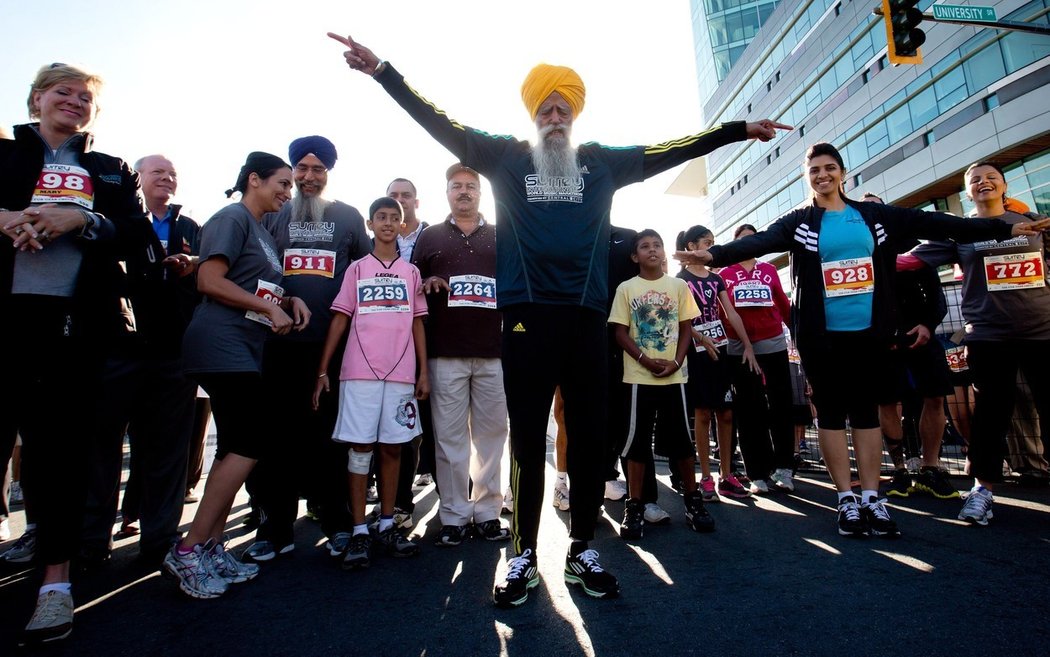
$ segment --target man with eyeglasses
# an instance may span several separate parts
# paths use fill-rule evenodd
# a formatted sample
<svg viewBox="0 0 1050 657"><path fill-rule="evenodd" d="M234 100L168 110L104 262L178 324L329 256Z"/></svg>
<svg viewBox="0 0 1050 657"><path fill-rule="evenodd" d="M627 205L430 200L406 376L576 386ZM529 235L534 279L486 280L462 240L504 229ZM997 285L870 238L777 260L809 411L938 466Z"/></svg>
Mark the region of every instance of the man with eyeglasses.
<svg viewBox="0 0 1050 657"><path fill-rule="evenodd" d="M425 229L414 246L413 261L420 272L429 312L426 329L430 379L433 383L430 403L435 444L435 475L441 499L439 513L442 526L437 546L457 546L470 534L491 541L509 540L511 534L498 520L502 506L501 461L509 430L501 360L501 314L496 307L496 227L486 221L479 211L481 193L479 172L457 162L446 171L447 195L451 213L445 221Z"/></svg>
<svg viewBox="0 0 1050 657"><path fill-rule="evenodd" d="M349 541L352 522L347 510L347 446L331 441L337 410L336 395L325 396L317 412L312 410L312 387L331 316L330 305L339 291L347 265L369 253L371 247L362 215L352 206L323 197L330 171L337 161L337 150L328 138L314 135L293 140L288 148L297 194L277 212L264 216L263 225L274 237L284 269L283 292L303 299L313 313L309 327L293 335L271 337L264 352L263 375L274 395L270 400L260 400L260 413L270 409L276 432L286 437L281 450L261 457L249 480L249 491L262 519L253 544L244 552L244 558L262 563L294 549L293 524L297 516L300 491L318 508L322 530L326 535L331 556L341 556ZM338 380L338 369L342 356L333 357L332 380Z"/></svg>

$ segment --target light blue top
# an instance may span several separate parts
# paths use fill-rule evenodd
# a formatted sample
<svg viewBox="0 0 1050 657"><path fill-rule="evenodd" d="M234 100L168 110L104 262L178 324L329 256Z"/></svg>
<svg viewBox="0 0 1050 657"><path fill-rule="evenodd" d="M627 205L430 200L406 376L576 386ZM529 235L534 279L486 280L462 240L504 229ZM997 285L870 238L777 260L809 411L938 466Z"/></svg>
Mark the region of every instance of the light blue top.
<svg viewBox="0 0 1050 657"><path fill-rule="evenodd" d="M847 205L845 209L840 211L825 211L822 219L818 242L819 253L822 263L841 260L871 257L874 249L874 240L860 213L854 208ZM857 331L870 328L872 323L872 306L873 296L871 292L846 296L828 297L825 290L825 305L826 327L828 331Z"/></svg>

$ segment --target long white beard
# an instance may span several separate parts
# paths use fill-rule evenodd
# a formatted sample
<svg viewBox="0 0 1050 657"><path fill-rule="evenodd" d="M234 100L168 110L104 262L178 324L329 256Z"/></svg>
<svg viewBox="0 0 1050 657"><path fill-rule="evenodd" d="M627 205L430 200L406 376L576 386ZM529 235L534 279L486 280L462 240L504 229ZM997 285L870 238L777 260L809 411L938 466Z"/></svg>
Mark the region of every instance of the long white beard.
<svg viewBox="0 0 1050 657"><path fill-rule="evenodd" d="M561 178L576 180L581 177L580 168L577 158L577 151L571 144L567 136L560 134L547 137L557 126L546 126L539 131L537 144L532 148L532 159L535 170L541 180L547 180Z"/></svg>
<svg viewBox="0 0 1050 657"><path fill-rule="evenodd" d="M316 222L323 220L325 209L332 203L319 196L305 197L301 195L297 195L291 201L292 220L296 222L308 222L312 221Z"/></svg>

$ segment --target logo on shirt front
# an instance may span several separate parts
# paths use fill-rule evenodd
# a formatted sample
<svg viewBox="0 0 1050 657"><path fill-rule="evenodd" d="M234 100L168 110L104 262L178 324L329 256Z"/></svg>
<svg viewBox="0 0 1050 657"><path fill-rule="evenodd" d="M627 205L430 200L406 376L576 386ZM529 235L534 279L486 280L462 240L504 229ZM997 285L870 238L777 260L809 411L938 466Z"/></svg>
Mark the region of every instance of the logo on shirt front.
<svg viewBox="0 0 1050 657"><path fill-rule="evenodd" d="M276 252L261 238L258 238L258 242L266 257L271 267L279 274L283 275L284 271Z"/></svg>
<svg viewBox="0 0 1050 657"><path fill-rule="evenodd" d="M1028 246L1030 243L1028 237L1023 235L1014 237L1010 239L1001 241L991 240L973 243L972 246L977 251L994 249L999 248L1008 248L1022 246Z"/></svg>
<svg viewBox="0 0 1050 657"><path fill-rule="evenodd" d="M549 177L542 177L537 174L527 174L524 179L527 202L559 202L582 203L583 199L584 182L583 178Z"/></svg>
<svg viewBox="0 0 1050 657"><path fill-rule="evenodd" d="M334 241L335 222L290 222L288 228L290 241L295 242L313 242L317 241L330 242Z"/></svg>

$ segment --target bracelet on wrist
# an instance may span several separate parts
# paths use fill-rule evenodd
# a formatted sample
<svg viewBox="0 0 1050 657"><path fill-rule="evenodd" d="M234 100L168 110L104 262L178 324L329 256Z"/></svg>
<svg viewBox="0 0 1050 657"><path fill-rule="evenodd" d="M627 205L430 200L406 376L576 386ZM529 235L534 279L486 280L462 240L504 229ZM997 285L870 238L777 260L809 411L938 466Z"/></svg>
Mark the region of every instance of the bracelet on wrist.
<svg viewBox="0 0 1050 657"><path fill-rule="evenodd" d="M676 368L676 369L680 369L681 367L681 365L677 359L673 359L674 364L675 362Z"/></svg>
<svg viewBox="0 0 1050 657"><path fill-rule="evenodd" d="M328 373L326 372L319 375L318 374L318 379L322 379L328 377Z"/></svg>

